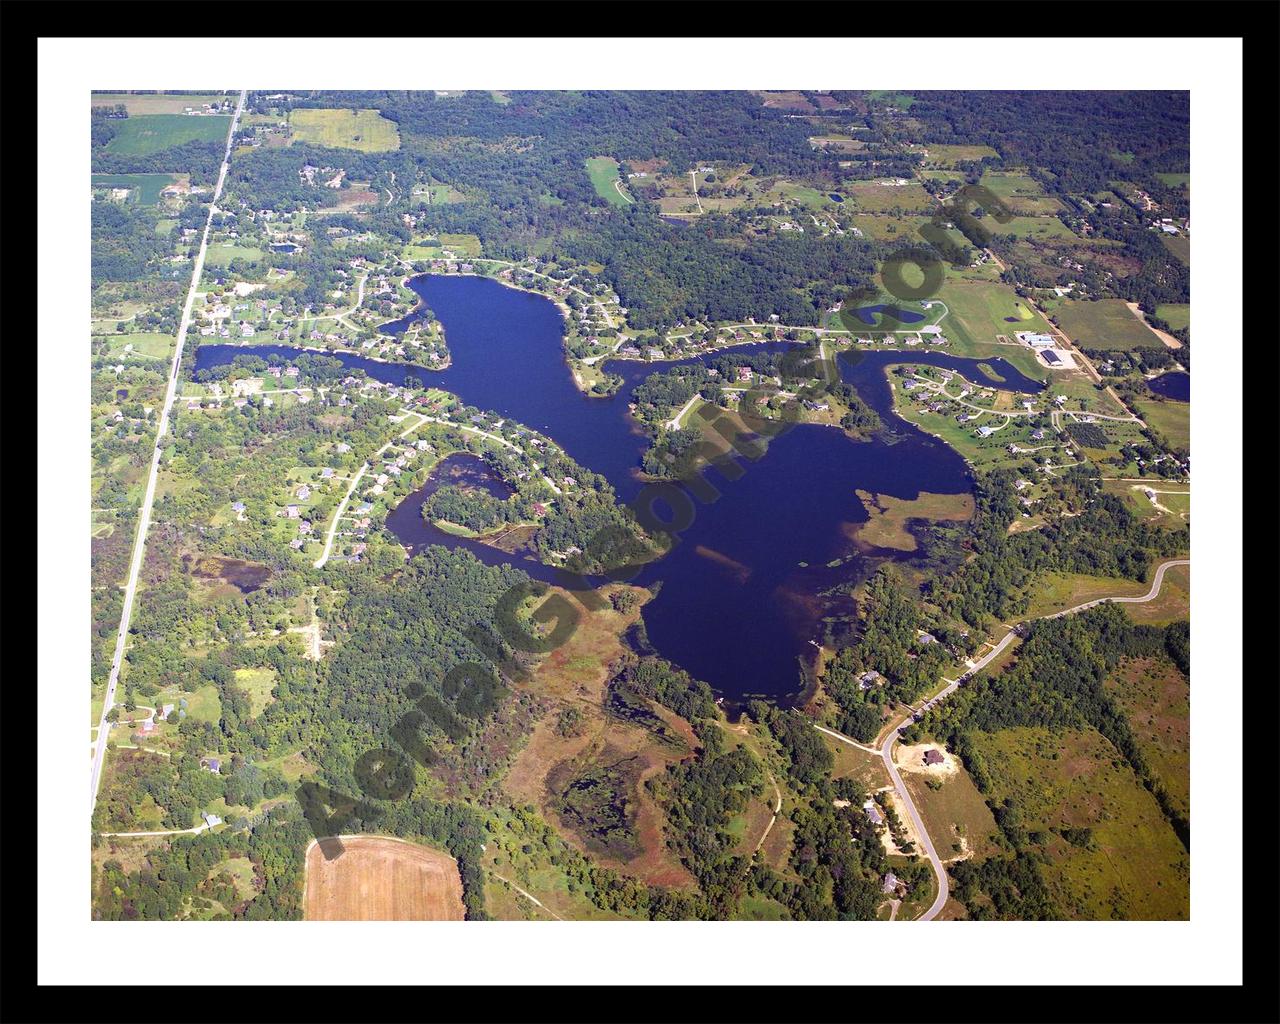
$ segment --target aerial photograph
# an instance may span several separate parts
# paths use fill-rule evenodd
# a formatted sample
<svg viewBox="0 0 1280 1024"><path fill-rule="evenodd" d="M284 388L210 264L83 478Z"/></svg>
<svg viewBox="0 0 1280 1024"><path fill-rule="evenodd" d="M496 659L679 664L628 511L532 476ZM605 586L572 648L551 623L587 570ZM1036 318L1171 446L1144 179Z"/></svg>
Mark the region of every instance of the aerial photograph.
<svg viewBox="0 0 1280 1024"><path fill-rule="evenodd" d="M91 609L89 805L62 809L91 827L74 851L90 880L82 917L95 921L454 921L595 922L1189 921L1191 917L1191 91L1140 90L116 90L86 91L89 154L90 357L91 562L73 583Z"/></svg>

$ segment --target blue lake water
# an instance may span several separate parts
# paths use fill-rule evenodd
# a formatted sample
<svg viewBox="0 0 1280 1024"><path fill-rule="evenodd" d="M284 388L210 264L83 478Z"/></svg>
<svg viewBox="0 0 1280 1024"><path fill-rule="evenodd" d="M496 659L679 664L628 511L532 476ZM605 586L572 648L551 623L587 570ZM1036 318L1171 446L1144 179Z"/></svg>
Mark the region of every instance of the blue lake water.
<svg viewBox="0 0 1280 1024"><path fill-rule="evenodd" d="M834 193L829 194L829 198L838 203L844 203L844 198L840 194Z"/></svg>
<svg viewBox="0 0 1280 1024"><path fill-rule="evenodd" d="M1190 375L1184 372L1169 372L1147 381L1147 386L1155 393L1173 400L1185 402L1189 401L1190 395Z"/></svg>
<svg viewBox="0 0 1280 1024"><path fill-rule="evenodd" d="M644 568L634 583L662 585L643 613L649 639L658 652L709 683L733 703L755 694L784 702L801 690L800 658L812 657L822 618L833 607L820 592L871 571L879 557L899 557L893 552L858 553L848 530L869 517L854 492L860 488L905 499L929 493L962 493L972 489L967 466L954 450L894 415L885 366L907 361L951 368L975 384L989 383L975 361L933 352L855 353L840 363L840 373L883 418L886 428L870 440L854 442L833 426L798 425L774 439L762 459L742 461L743 475L731 481L708 469L707 478L722 496L710 502L694 501L695 518L668 555ZM558 308L547 299L476 277L423 275L409 282L443 324L453 363L446 372L383 363L348 354L336 355L346 366L363 368L373 379L400 384L409 375L457 394L464 402L530 426L556 440L576 461L606 477L626 503L644 486L637 467L647 441L626 410L633 388L650 373L677 364L610 363L625 380L618 394L609 399L587 398L576 388L562 352L563 322ZM387 525L409 549L432 543L466 548L487 564L513 563L539 579L552 579L552 571L527 558L514 557L472 540L448 536L422 520L420 506L436 484L430 483L389 514ZM197 352L196 369L219 365L239 355L297 355L299 350L281 346L202 345ZM1013 390L1035 392L1044 387L1002 360L987 360Z"/></svg>
<svg viewBox="0 0 1280 1024"><path fill-rule="evenodd" d="M925 320L924 315L917 312L900 309L896 307L884 305L876 305L856 308L851 312L863 323L874 327L877 323L876 314L880 315L882 326L885 321L896 320L901 323L915 323Z"/></svg>
<svg viewBox="0 0 1280 1024"><path fill-rule="evenodd" d="M288 243L275 243L270 246L272 251L280 253L291 253L296 251L300 248L296 244Z"/></svg>

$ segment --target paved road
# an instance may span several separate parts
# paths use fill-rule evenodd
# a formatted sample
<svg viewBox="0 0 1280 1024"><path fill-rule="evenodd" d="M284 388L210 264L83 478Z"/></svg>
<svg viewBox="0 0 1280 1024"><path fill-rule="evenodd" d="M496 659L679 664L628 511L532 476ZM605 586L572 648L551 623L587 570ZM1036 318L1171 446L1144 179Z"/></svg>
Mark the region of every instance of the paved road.
<svg viewBox="0 0 1280 1024"><path fill-rule="evenodd" d="M666 429L670 430L674 430L678 428L681 419L697 401L701 399L701 394L695 394L685 404L665 425Z"/></svg>
<svg viewBox="0 0 1280 1024"><path fill-rule="evenodd" d="M878 751L899 797L905 806L919 836L921 844L938 880L938 892L933 903L917 921L931 921L942 910L949 896L949 882L945 867L934 846L922 819L893 759L893 748L900 738L900 730L917 714L930 709L953 693L963 681L1000 657L1017 636L1017 627L1010 629L989 651L975 662L958 680L947 680L943 689L918 707L914 708L892 725ZM1190 559L1170 559L1158 566L1148 593L1139 596L1099 598L1041 618L1056 618L1086 610L1108 601L1119 603L1145 603L1154 599L1160 592L1166 572L1171 568L1190 564ZM833 730L814 724L818 731L864 751L877 752L869 747Z"/></svg>
<svg viewBox="0 0 1280 1024"><path fill-rule="evenodd" d="M1088 609L1111 600L1116 603L1146 603L1154 599L1162 588L1164 577L1168 569L1179 566L1190 565L1190 559L1172 559L1161 563L1157 568L1151 587L1147 593L1140 596L1100 598L1051 615L1046 618L1057 618L1071 613Z"/></svg>
<svg viewBox="0 0 1280 1024"><path fill-rule="evenodd" d="M339 521L344 514L352 496L361 479L370 467L370 463L366 462L361 467L352 480L340 504L335 512L327 534L325 545L322 554L314 563L314 568L322 568L330 556Z"/></svg>
<svg viewBox="0 0 1280 1024"><path fill-rule="evenodd" d="M372 463L397 441L403 439L426 422L448 422L441 420L437 420L416 412L412 412L408 415L419 417L419 421L404 429L395 439L386 443L375 452L373 459L364 463L352 481L340 505L336 510L327 535L325 547L321 555L314 564L314 568L322 568L330 556L338 523L346 508L360 480L372 468Z"/></svg>
<svg viewBox="0 0 1280 1024"><path fill-rule="evenodd" d="M176 393L185 340L191 319L195 296L201 279L212 219L228 172L232 143L246 99L246 91L241 91L228 135L224 156L194 266L177 336L177 342L164 403L161 412L144 499L141 505L133 555L126 584L121 619L99 725L91 772L91 815L95 806L109 733L105 716L113 705L129 630L138 577L145 550L145 545L155 493L162 447Z"/></svg>

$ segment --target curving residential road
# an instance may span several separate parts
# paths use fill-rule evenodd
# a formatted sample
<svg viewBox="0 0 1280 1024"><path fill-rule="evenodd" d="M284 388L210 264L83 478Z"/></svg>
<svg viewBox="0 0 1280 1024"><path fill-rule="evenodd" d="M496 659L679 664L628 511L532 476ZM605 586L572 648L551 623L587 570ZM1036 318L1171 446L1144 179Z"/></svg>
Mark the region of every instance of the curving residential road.
<svg viewBox="0 0 1280 1024"><path fill-rule="evenodd" d="M248 94L242 89L229 129L224 155L200 244L193 266L192 276L177 335L177 341L164 402L161 410L146 488L140 512L132 559L126 584L121 618L97 734L91 772L91 815L95 806L109 733L106 717L113 704L131 621L131 614L149 526L163 444L175 398L186 336L190 325L195 297L201 279L212 219L228 173L232 145Z"/></svg>
<svg viewBox="0 0 1280 1024"><path fill-rule="evenodd" d="M954 692L964 681L999 657L1018 635L1018 627L1014 626L958 680L947 680L943 689L892 724L878 751L896 791L914 825L922 846L938 880L938 892L932 905L916 920L927 921L934 919L945 905L949 896L949 883L944 864L938 855L922 819L893 759L893 748L900 738L900 730L916 715L931 708ZM1166 560L1157 567L1151 586L1147 593L1137 596L1100 598L1048 615L1037 617L1048 619L1061 617L1086 610L1109 601L1120 603L1145 603L1154 599L1162 588L1166 572L1171 568L1191 564L1188 558ZM875 750L838 732L815 724L816 730L865 751ZM1027 619L1025 624L1037 619Z"/></svg>

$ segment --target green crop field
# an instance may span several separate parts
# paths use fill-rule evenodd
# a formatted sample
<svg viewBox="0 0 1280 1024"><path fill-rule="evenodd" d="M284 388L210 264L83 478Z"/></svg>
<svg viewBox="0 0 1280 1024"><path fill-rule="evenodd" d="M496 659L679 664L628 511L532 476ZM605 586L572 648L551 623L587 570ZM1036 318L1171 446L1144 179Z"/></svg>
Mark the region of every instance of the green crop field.
<svg viewBox="0 0 1280 1024"><path fill-rule="evenodd" d="M1055 321L1072 341L1082 348L1104 350L1130 350L1136 348L1163 348L1163 343L1128 307L1121 299L1102 299L1095 301L1064 301L1055 312Z"/></svg>
<svg viewBox="0 0 1280 1024"><path fill-rule="evenodd" d="M127 188L136 190L136 200L142 205L156 205L160 200L162 190L177 180L175 175L164 173L141 173L111 174L99 173L91 175L91 185L96 188Z"/></svg>
<svg viewBox="0 0 1280 1024"><path fill-rule="evenodd" d="M327 147L352 149L365 152L380 152L400 149L400 140L396 124L382 116L376 109L322 109L301 108L292 110L289 120L294 140Z"/></svg>
<svg viewBox="0 0 1280 1024"><path fill-rule="evenodd" d="M629 201L620 194L614 183L619 177L619 166L617 161L610 157L592 157L585 161L588 174L597 194L615 206L622 207L629 205Z"/></svg>
<svg viewBox="0 0 1280 1024"><path fill-rule="evenodd" d="M144 156L192 142L225 142L232 118L224 115L192 116L177 114L156 114L133 117L113 123L117 133L105 146L108 153L129 156Z"/></svg>

